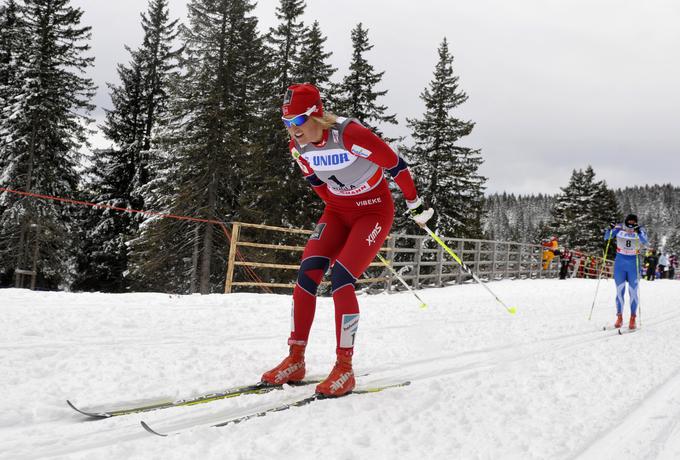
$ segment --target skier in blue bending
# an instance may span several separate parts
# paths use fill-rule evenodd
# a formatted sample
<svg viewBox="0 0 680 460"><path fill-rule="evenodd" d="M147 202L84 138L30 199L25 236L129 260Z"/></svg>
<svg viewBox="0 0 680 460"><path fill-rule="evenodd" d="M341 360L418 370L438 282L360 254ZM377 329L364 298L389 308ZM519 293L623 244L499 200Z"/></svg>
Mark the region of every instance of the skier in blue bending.
<svg viewBox="0 0 680 460"><path fill-rule="evenodd" d="M636 260L640 252L641 245L647 245L648 241L645 229L639 226L637 216L630 213L625 219L623 224L611 223L610 228L605 231L604 240L616 238L616 249L617 253L614 264L614 277L616 285L616 299L617 317L614 328L620 328L623 321L622 315L624 302L625 283L628 282L631 314L629 324L629 329L636 329L636 320L638 304L638 288L640 276L638 271L639 261Z"/></svg>

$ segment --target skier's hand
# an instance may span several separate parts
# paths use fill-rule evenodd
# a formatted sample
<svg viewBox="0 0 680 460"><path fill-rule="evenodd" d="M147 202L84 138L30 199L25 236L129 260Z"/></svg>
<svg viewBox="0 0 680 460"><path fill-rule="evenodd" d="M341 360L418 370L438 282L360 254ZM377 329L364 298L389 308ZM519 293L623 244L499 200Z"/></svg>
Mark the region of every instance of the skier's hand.
<svg viewBox="0 0 680 460"><path fill-rule="evenodd" d="M640 231L640 226L636 224L633 228L633 230L637 233L641 232Z"/></svg>
<svg viewBox="0 0 680 460"><path fill-rule="evenodd" d="M434 210L431 208L425 209L421 199L419 197L412 201L407 201L407 206L409 210L410 216L419 226L425 226L428 220L433 216Z"/></svg>
<svg viewBox="0 0 680 460"><path fill-rule="evenodd" d="M612 222L611 221L609 225L610 229L615 229L617 225L616 223Z"/></svg>

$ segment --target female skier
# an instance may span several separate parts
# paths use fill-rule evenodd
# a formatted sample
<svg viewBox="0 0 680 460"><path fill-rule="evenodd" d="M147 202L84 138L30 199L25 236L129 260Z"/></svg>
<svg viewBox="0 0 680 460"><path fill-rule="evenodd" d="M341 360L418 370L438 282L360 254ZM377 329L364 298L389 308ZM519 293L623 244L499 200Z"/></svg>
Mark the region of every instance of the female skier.
<svg viewBox="0 0 680 460"><path fill-rule="evenodd" d="M614 223L610 224L610 228L605 231L605 240L616 238L616 249L617 253L614 265L614 277L616 285L616 299L617 317L614 328L620 328L623 321L622 315L624 300L625 283L628 282L628 289L630 300L630 307L631 313L629 323L629 329L636 329L636 315L638 306L639 260L640 246L648 244L648 240L644 229L638 225L637 215L629 214L625 219L623 225Z"/></svg>
<svg viewBox="0 0 680 460"><path fill-rule="evenodd" d="M355 119L343 118L324 112L318 89L307 83L289 86L286 92L282 108L282 119L290 137L289 148L304 176L325 204L325 209L306 245L293 294L293 315L290 335L288 340L289 354L280 364L263 374L261 381L276 385L303 380L305 373L304 353L315 312L317 288L326 270L332 266L330 277L335 308L336 348L337 359L331 373L316 388L316 392L328 396L343 396L355 387L352 358L359 317L359 310L354 284L375 257L390 230L394 215L393 200L383 173L386 169L401 189L412 218L422 226L432 217L433 210L424 208L406 163L386 143Z"/></svg>

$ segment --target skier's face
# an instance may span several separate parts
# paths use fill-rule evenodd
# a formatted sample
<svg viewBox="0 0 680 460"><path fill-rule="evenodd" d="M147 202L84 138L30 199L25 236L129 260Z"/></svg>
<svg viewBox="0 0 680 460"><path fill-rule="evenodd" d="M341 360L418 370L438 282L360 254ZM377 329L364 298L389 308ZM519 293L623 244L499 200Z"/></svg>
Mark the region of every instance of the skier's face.
<svg viewBox="0 0 680 460"><path fill-rule="evenodd" d="M318 142L323 138L323 129L319 124L310 118L309 118L299 126L292 124L286 128L290 137L295 140L301 145Z"/></svg>

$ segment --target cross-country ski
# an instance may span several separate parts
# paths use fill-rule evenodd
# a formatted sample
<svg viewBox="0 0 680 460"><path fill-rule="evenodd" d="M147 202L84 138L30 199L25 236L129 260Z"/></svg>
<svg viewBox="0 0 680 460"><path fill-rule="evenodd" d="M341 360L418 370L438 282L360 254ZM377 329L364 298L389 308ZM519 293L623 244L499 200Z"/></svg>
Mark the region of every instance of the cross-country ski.
<svg viewBox="0 0 680 460"><path fill-rule="evenodd" d="M400 383L369 387L356 389L342 396L335 397L317 393L310 396L303 397L291 402L273 405L272 407L223 421L210 425L210 427L215 428L223 427L230 424L237 424L256 417L262 417L275 412L279 412L296 407L305 406L316 401L327 400L334 400L352 395L368 394L377 393L392 388L404 387L410 385L410 381L400 382ZM170 433L161 433L151 427L143 420L141 424L146 431L152 434L163 437L170 435ZM180 432L175 432L171 434L177 434Z"/></svg>
<svg viewBox="0 0 680 460"><path fill-rule="evenodd" d="M139 402L131 406L114 409L97 410L89 409L81 409L77 407L68 399L67 404L76 411L82 414L95 419L103 419L113 417L176 407L189 406L207 403L224 399L253 394L264 394L277 389L282 389L284 385L274 385L263 382L233 388L223 391L211 392L195 396L172 400L157 400L150 402ZM289 385L300 386L318 384L321 380L307 380L298 382L288 382Z"/></svg>

